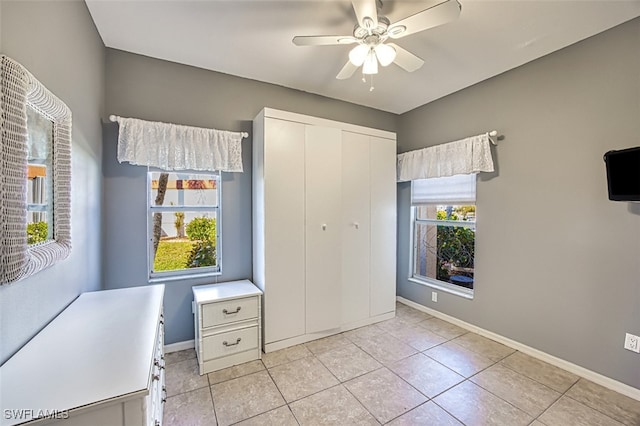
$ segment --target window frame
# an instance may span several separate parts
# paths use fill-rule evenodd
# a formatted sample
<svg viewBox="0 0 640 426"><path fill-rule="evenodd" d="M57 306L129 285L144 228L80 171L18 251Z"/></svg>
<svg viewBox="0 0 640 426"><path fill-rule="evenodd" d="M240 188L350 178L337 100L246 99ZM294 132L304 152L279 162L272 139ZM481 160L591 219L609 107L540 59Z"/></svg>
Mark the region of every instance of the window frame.
<svg viewBox="0 0 640 426"><path fill-rule="evenodd" d="M417 219L417 209L421 206L415 205L410 205L410 226L409 249L409 262L408 281L468 299L473 299L475 287L471 289L417 274L415 273L416 255L415 248L415 229L417 223L434 224L443 224L453 226L461 226L471 228L476 232L477 228L477 221L455 221L431 219ZM451 205L451 202L443 202L436 205ZM473 204L469 203L464 205L473 205L477 207L475 200Z"/></svg>
<svg viewBox="0 0 640 426"><path fill-rule="evenodd" d="M147 267L148 279L150 283L182 280L218 276L222 274L222 231L222 176L220 171L181 170L173 171L162 170L158 168L148 167L147 172L146 196L147 212ZM154 260L153 245L153 216L154 212L165 213L182 212L215 212L216 224L216 266L212 266L157 272L153 271ZM216 180L217 206L156 206L152 205L152 173L163 173L192 174L209 177Z"/></svg>

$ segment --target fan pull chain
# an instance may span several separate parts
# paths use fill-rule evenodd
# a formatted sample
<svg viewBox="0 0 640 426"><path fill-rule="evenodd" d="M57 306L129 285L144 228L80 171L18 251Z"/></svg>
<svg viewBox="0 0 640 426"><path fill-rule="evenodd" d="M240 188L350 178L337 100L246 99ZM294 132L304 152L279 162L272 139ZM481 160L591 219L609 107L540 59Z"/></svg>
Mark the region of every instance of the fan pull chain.
<svg viewBox="0 0 640 426"><path fill-rule="evenodd" d="M370 92L374 90L373 79L373 74L371 74L370 77L370 88L369 90ZM366 73L365 75L363 71L362 76L362 82L365 83L366 83Z"/></svg>

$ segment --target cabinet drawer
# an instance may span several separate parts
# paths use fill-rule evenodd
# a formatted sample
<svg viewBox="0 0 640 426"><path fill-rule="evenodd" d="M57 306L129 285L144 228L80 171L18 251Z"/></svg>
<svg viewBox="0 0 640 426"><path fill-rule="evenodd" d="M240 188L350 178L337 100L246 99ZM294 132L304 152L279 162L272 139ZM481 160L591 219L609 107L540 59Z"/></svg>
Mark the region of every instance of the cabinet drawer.
<svg viewBox="0 0 640 426"><path fill-rule="evenodd" d="M203 338L203 360L208 360L225 356L257 348L258 346L258 335L259 331L257 326L224 333Z"/></svg>
<svg viewBox="0 0 640 426"><path fill-rule="evenodd" d="M254 318L258 316L258 297L250 297L213 303L202 305L202 327L204 328L217 326L233 322Z"/></svg>

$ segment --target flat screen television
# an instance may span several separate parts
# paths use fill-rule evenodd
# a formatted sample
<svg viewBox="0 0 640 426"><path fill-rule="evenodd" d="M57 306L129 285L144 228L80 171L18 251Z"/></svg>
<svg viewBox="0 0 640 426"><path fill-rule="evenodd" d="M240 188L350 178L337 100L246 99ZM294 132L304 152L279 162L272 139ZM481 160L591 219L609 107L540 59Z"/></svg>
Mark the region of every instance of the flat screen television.
<svg viewBox="0 0 640 426"><path fill-rule="evenodd" d="M640 201L640 147L635 147L626 149L608 151L604 156L604 160L606 164L609 200L617 201Z"/></svg>

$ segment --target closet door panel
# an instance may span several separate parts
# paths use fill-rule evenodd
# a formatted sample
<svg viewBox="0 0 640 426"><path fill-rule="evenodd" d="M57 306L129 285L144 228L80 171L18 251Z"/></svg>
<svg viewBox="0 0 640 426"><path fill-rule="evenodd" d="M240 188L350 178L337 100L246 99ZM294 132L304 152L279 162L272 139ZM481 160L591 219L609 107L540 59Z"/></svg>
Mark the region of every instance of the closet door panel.
<svg viewBox="0 0 640 426"><path fill-rule="evenodd" d="M370 255L371 261L370 298L371 302L370 311L371 316L379 315L395 310L396 282L396 247L397 243L396 234L397 224L396 217L397 213L396 194L396 141L372 136L370 148L370 163L371 171L370 175L371 195L371 234Z"/></svg>
<svg viewBox="0 0 640 426"><path fill-rule="evenodd" d="M369 317L370 305L369 295L370 265L370 189L369 136L345 131L342 135L343 139L342 150L342 324L349 324Z"/></svg>
<svg viewBox="0 0 640 426"><path fill-rule="evenodd" d="M341 173L341 133L339 129L314 126L306 126L305 157L306 249L306 332L311 333L339 327L341 323L341 252L340 248L341 236Z"/></svg>
<svg viewBox="0 0 640 426"><path fill-rule="evenodd" d="M265 119L264 201L265 255L265 290L264 299L265 313L264 330L265 344L305 334L305 201L304 197L305 155L305 125L297 123L273 119Z"/></svg>

